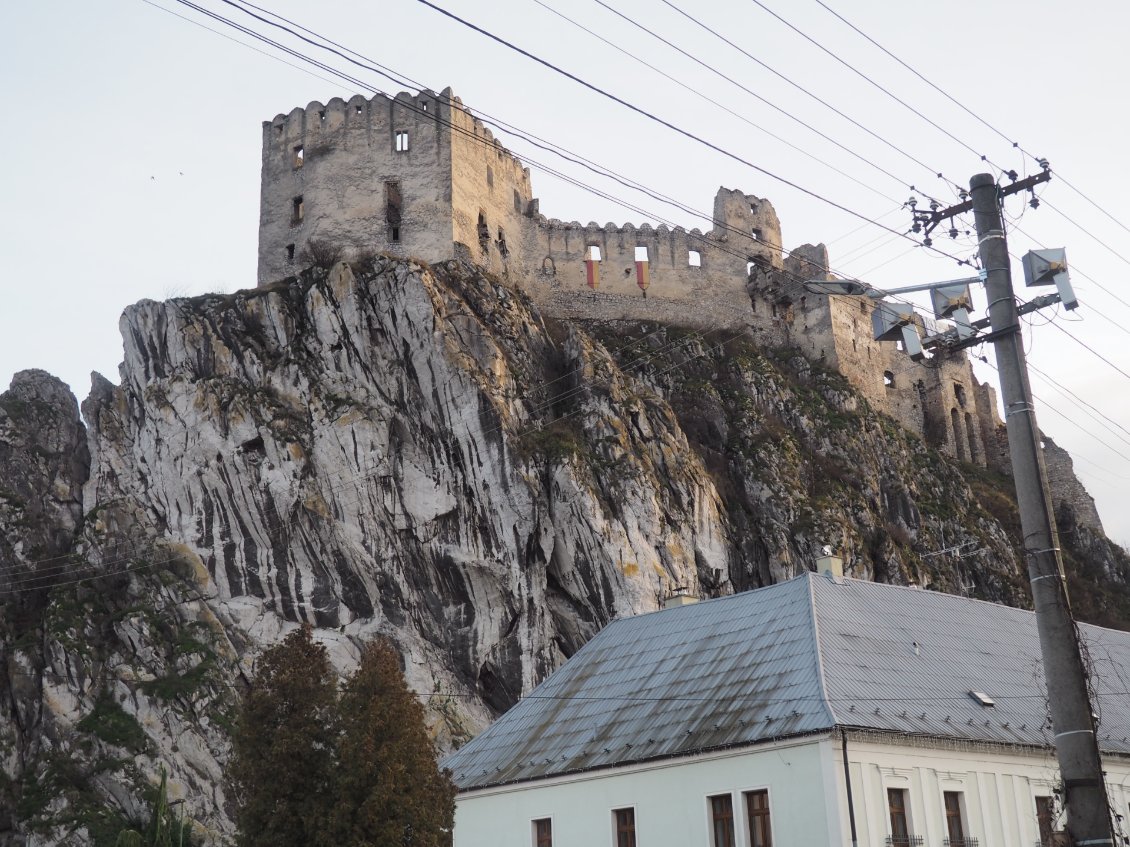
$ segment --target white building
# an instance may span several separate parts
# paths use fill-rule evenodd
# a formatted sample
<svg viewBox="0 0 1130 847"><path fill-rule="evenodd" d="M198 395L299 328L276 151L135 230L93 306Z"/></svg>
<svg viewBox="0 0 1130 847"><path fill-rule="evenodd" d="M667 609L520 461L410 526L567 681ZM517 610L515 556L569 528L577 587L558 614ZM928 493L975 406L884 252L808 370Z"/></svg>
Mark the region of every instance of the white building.
<svg viewBox="0 0 1130 847"><path fill-rule="evenodd" d="M482 734L446 760L459 787L454 847L786 847L920 845L932 847L1034 847L1059 826L1059 794L1033 613L946 594L811 573L772 587L614 622ZM1082 625L1093 666L1100 735L1112 807L1117 815L1130 816L1130 634Z"/></svg>

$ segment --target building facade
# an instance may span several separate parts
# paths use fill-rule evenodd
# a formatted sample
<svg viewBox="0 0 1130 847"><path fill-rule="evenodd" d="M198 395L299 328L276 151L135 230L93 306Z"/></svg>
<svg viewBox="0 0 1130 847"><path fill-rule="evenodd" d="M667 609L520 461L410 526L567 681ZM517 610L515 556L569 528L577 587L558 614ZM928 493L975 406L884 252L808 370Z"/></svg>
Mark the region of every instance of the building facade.
<svg viewBox="0 0 1130 847"><path fill-rule="evenodd" d="M614 622L491 727L447 760L459 788L454 841L457 847L694 847L767 847L774 845L993 847L1048 844L1062 823L1058 770L1051 742L1033 613L951 595L808 573L769 588ZM1083 625L1090 654L1109 795L1115 815L1130 816L1130 706L1122 680L1130 679L1130 634Z"/></svg>

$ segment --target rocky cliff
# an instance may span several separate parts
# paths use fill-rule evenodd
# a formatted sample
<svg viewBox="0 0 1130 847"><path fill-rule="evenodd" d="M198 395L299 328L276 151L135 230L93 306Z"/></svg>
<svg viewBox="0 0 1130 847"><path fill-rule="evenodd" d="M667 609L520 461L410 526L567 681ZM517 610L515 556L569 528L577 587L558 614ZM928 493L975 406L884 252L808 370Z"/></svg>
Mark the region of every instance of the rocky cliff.
<svg viewBox="0 0 1130 847"><path fill-rule="evenodd" d="M1008 480L950 462L868 407L841 378L789 350L761 350L740 333L709 334L656 325L543 322L525 297L466 263L435 266L379 259L325 270L239 294L136 304L121 317L125 354L117 387L98 375L81 411L63 385L40 371L19 374L0 406L0 844L110 844L125 821L141 816L161 767L169 772L171 793L207 843L223 843L230 834L222 776L232 711L258 650L301 621L311 623L343 669L366 637L386 634L402 651L408 681L426 701L438 743L447 749L472 735L615 617L652 610L676 587L711 596L767 585L808 567L825 543L843 552L850 574L1025 604ZM1127 558L1092 529L1073 527L1077 587L1093 620L1130 624Z"/></svg>

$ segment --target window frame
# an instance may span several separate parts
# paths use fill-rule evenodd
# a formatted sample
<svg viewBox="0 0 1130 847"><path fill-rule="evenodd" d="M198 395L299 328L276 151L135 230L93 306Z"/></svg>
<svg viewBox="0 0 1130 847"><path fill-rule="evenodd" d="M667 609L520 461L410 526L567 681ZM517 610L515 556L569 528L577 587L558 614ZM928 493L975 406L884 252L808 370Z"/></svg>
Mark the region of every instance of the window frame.
<svg viewBox="0 0 1130 847"><path fill-rule="evenodd" d="M409 139L409 133L407 129L394 130L394 152L400 153L409 152L410 148Z"/></svg>
<svg viewBox="0 0 1130 847"><path fill-rule="evenodd" d="M719 792L705 796L709 844L713 847L738 847L738 837L737 818L734 812L733 792ZM723 799L727 800L729 816L721 819L729 821L728 842L720 843L717 837L717 823L719 819L716 814L714 801Z"/></svg>
<svg viewBox="0 0 1130 847"><path fill-rule="evenodd" d="M531 841L532 847L552 847L553 841L553 815L547 815L545 816L531 819ZM548 837L548 842L543 842L540 837L538 824L547 823L549 828Z"/></svg>
<svg viewBox="0 0 1130 847"><path fill-rule="evenodd" d="M743 847L756 847L753 835L753 817L751 813L749 798L753 795L765 795L765 813L756 817L764 817L767 821L767 842L763 847L772 847L775 841L772 807L772 793L768 785L761 785L744 789L740 792L743 828Z"/></svg>
<svg viewBox="0 0 1130 847"><path fill-rule="evenodd" d="M637 847L638 841L638 835L636 813L636 806L634 805L618 806L611 809L610 816L612 835L612 847ZM630 829L622 829L619 815L627 811L631 816ZM622 844L620 838L622 832L631 834L626 843Z"/></svg>
<svg viewBox="0 0 1130 847"><path fill-rule="evenodd" d="M942 808L945 826L945 836L950 847L963 847L971 841L968 834L967 817L965 807L964 790L942 790ZM956 805L955 810L950 810L949 801L951 797L955 799ZM957 834L954 833L953 820L957 825Z"/></svg>
<svg viewBox="0 0 1130 847"><path fill-rule="evenodd" d="M905 847L914 843L914 837L913 818L910 807L910 794L909 787L905 785L884 785L886 800L888 832L888 843L894 847ZM901 813L903 834L895 833L895 809L891 803L893 792L897 792L901 797L901 805L899 809Z"/></svg>

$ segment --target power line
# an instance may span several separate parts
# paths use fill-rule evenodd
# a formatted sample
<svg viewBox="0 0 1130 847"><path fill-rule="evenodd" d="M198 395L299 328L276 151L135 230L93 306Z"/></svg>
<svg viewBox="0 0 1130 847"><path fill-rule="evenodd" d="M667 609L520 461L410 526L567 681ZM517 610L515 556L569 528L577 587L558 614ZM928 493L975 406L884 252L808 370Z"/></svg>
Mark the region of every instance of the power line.
<svg viewBox="0 0 1130 847"><path fill-rule="evenodd" d="M893 60L965 112L1036 163L1043 161L988 121L980 114L974 111L918 71L843 16L834 10L821 0L815 2ZM1054 171L1056 178L1110 220L1130 234L1130 228L1071 182L1058 171Z"/></svg>
<svg viewBox="0 0 1130 847"><path fill-rule="evenodd" d="M681 8L669 0L660 0L667 6L690 21L809 97L901 155L947 183L943 174L898 146L885 137L848 115L838 108L755 56ZM601 0L593 0L603 7L613 12L631 23L635 22L613 9ZM913 184L906 184L912 191L917 190Z"/></svg>
<svg viewBox="0 0 1130 847"><path fill-rule="evenodd" d="M1130 379L1130 374L1117 365L1112 362L1089 345L1071 333L1063 326L1061 322L1052 322L1052 326L1058 329L1065 334L1079 345L1090 352L1125 378Z"/></svg>
<svg viewBox="0 0 1130 847"><path fill-rule="evenodd" d="M855 74L932 126L963 148L999 170L1004 170L978 151L934 121L863 72L771 9L759 0L750 0L756 5ZM940 172L937 177L943 178Z"/></svg>
<svg viewBox="0 0 1130 847"><path fill-rule="evenodd" d="M824 158L801 148L753 121L717 100L650 63L549 5L541 0L531 0L533 2L613 49L630 58L706 102L711 104L807 158L827 168L862 187L892 202L899 202L869 184L833 165Z"/></svg>
<svg viewBox="0 0 1130 847"><path fill-rule="evenodd" d="M810 189L804 187L710 141L571 73L501 37L427 0L416 0L422 5L426 6L495 42L575 82L585 88L616 103L645 118L777 181L843 212L913 242L909 236L882 224L864 214L847 207ZM967 260L956 257L935 248L930 248L955 260L960 264L968 264Z"/></svg>
<svg viewBox="0 0 1130 847"><path fill-rule="evenodd" d="M756 91L721 71L635 20L619 11L601 0L593 0L600 6L660 42L761 102L809 130L838 148L913 191L918 190L913 184L900 178L882 166L856 152L792 113L774 103ZM856 122L810 92L754 57L749 57L827 107L833 110L869 134L879 139L910 160L932 172L931 168L880 136L868 127ZM672 7L683 14L682 10Z"/></svg>

